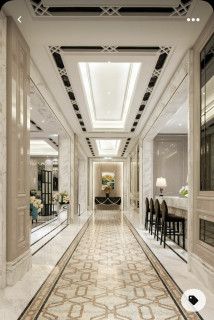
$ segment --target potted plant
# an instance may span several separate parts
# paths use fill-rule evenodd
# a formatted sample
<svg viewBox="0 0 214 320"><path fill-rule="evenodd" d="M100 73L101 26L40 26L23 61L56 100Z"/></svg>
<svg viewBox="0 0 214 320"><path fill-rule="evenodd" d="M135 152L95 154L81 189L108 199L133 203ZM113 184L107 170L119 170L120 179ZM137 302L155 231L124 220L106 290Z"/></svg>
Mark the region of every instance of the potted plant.
<svg viewBox="0 0 214 320"><path fill-rule="evenodd" d="M38 215L40 211L41 213L41 210L43 207L42 201L41 200L36 198L35 196L31 196L30 199L30 214L32 218L32 224L35 219L37 224Z"/></svg>
<svg viewBox="0 0 214 320"><path fill-rule="evenodd" d="M186 185L187 186L182 186L182 187L179 191L179 193L182 197L186 197L187 199L188 195L188 186Z"/></svg>
<svg viewBox="0 0 214 320"><path fill-rule="evenodd" d="M53 196L53 200L54 204L59 204L61 206L68 204L69 204L69 196L67 192L65 191L63 192L59 192L54 194ZM58 208L58 211L60 211L60 208Z"/></svg>

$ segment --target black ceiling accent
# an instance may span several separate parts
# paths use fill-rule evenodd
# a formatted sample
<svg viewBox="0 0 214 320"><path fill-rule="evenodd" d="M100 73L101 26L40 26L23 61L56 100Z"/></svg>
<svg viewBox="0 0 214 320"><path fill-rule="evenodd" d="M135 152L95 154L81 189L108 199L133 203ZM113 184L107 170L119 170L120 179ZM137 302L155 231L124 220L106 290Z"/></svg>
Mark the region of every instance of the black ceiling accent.
<svg viewBox="0 0 214 320"><path fill-rule="evenodd" d="M30 120L30 123L36 127L39 131L42 131L41 127L38 126L35 122L36 121Z"/></svg>
<svg viewBox="0 0 214 320"><path fill-rule="evenodd" d="M49 47L58 70L60 76L64 85L66 91L68 95L72 105L73 109L80 124L81 128L83 132L86 132L86 129L83 120L82 121L82 116L79 110L79 108L76 101L75 95L71 86L71 84L66 70L61 56L61 51L60 47Z"/></svg>
<svg viewBox="0 0 214 320"><path fill-rule="evenodd" d="M159 50L159 57L158 57L156 65L154 69L148 85L137 114L133 123L131 130L131 132L134 132L138 124L144 110L149 100L157 82L158 78L160 75L165 63L168 56L171 50L171 48L169 47L160 47Z"/></svg>
<svg viewBox="0 0 214 320"><path fill-rule="evenodd" d="M132 52L150 52L154 53L159 51L158 50L161 48L157 46L61 46L60 49L64 52L115 52L122 53L127 52L125 53Z"/></svg>
<svg viewBox="0 0 214 320"><path fill-rule="evenodd" d="M127 6L118 6L116 3L114 6L110 6L106 5L106 2L100 5L87 6L88 4L84 6L53 6L44 6L43 1L41 0L27 0L31 3L35 16L51 16L55 17L62 16L80 16L91 17L89 16L98 17L112 17L149 16L163 16L168 17L173 16L177 17L181 16L185 16L188 12L193 0L180 0L179 5L175 7L169 6L167 7L159 5L157 6L141 6L137 5Z"/></svg>
<svg viewBox="0 0 214 320"><path fill-rule="evenodd" d="M1 10L5 3L6 3L10 1L13 1L11 0L1 0L0 3L0 10Z"/></svg>
<svg viewBox="0 0 214 320"><path fill-rule="evenodd" d="M90 138L87 137L86 140L92 155L93 156L95 156L92 145L91 144Z"/></svg>
<svg viewBox="0 0 214 320"><path fill-rule="evenodd" d="M213 10L214 10L214 1L212 0L201 0L210 4Z"/></svg>
<svg viewBox="0 0 214 320"><path fill-rule="evenodd" d="M131 138L127 138L126 141L125 145L121 154L121 156L122 158L124 154L127 149L128 146L130 142Z"/></svg>

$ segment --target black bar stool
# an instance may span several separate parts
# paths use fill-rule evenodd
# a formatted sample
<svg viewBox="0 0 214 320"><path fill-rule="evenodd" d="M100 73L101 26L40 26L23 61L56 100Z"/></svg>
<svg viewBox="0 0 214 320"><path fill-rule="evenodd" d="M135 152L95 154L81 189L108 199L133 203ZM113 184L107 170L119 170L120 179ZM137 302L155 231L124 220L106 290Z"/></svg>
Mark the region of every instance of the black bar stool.
<svg viewBox="0 0 214 320"><path fill-rule="evenodd" d="M150 212L149 227L149 231L152 235L153 231L153 226L155 226L155 213L154 202L152 198L150 200Z"/></svg>
<svg viewBox="0 0 214 320"><path fill-rule="evenodd" d="M146 196L145 203L146 210L145 215L145 227L146 231L148 228L148 224L150 219L149 215L150 211L149 204L149 200Z"/></svg>
<svg viewBox="0 0 214 320"><path fill-rule="evenodd" d="M158 199L157 200L156 198L154 207L155 209L155 227L154 238L156 237L158 241L159 235L159 231L161 231L161 230L162 221L161 223L162 218L162 213L160 207L160 203Z"/></svg>
<svg viewBox="0 0 214 320"><path fill-rule="evenodd" d="M171 214L168 213L168 208L166 203L164 199L161 205L162 218L161 237L160 243L161 245L163 241L164 243L164 247L165 249L166 240L166 236L170 235L170 238L172 234L175 242L175 238L177 235L178 243L179 245L180 243L180 237L182 237L183 250L184 248L185 250L185 220L183 217L179 217L175 215ZM179 224L183 225L182 226L182 230L180 232Z"/></svg>

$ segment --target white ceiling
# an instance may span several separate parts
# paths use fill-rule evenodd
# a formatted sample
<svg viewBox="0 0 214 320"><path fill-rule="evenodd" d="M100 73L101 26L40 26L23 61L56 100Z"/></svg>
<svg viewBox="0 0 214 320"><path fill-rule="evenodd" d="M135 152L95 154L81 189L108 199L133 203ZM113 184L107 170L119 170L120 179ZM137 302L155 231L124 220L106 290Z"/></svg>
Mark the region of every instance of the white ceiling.
<svg viewBox="0 0 214 320"><path fill-rule="evenodd" d="M121 150L127 138L132 138L125 155L127 155L138 137L149 116L150 112L143 113L134 133L130 132L132 125L157 61L157 55L150 53L139 53L127 52L121 54L108 49L104 52L63 52L62 58L78 104L87 132L83 132L72 106L48 46L102 46L106 47L129 46L146 46L171 47L172 49L146 107L151 112L156 105L159 100L169 81L187 50L192 47L205 25L212 11L209 5L202 1L194 0L188 15L201 18L199 23L188 23L185 17L162 17L156 16L148 17L100 17L96 19L89 17L72 17L60 16L56 17L46 16L40 17L33 15L28 0L16 0L7 2L4 8L7 15L13 17L26 40L30 48L32 60L38 68L44 80L44 88L48 88L52 93L59 108L69 124L78 136L87 155L92 156L86 142L86 137L90 137L95 151L96 147L95 140L104 138L113 139L121 139L118 155L120 155ZM110 61L113 63L142 63L137 79L133 97L123 126L109 129L110 122L120 121L124 105L122 100L127 82L127 71L121 71L124 75L123 81L119 82L119 74L110 85L110 90L115 97L107 99L104 93L107 87L103 88L103 93L96 87L99 80L104 82L106 76L102 74L98 78L94 78L95 68L90 66L90 74L92 78L92 92L95 97L94 112L97 117L92 118L85 95L78 66L79 62L92 63L101 63ZM161 0L117 0L117 6L125 3L129 5L142 3L151 6L159 4ZM65 5L75 5L78 1L70 0L62 0L58 1L44 0L43 3L56 6ZM160 5L177 6L180 1L162 0ZM93 123L101 119L108 122L107 129L103 124L100 129ZM99 0L90 0L99 6L105 1ZM87 5L86 0L79 0L78 5ZM111 112L108 115L106 111L109 102ZM18 16L22 16L22 23L17 22ZM112 105L115 98L117 102L114 110ZM109 4L115 5L116 1L110 0ZM118 84L113 85L114 81ZM120 89L116 90L115 86Z"/></svg>
<svg viewBox="0 0 214 320"><path fill-rule="evenodd" d="M50 145L47 141L43 140L35 139L37 140L31 139L30 142L30 156L58 156L58 151Z"/></svg>
<svg viewBox="0 0 214 320"><path fill-rule="evenodd" d="M133 122L138 110L152 73L158 58L158 54L149 52L141 54L127 52L126 54L112 55L103 52L96 55L89 53L76 53L68 51L62 51L61 55L73 89L76 99L78 105L88 132L99 132L98 137L101 132L125 132L129 136ZM110 106L112 111L107 115L106 110ZM125 94L131 94L127 100ZM105 122L99 119L104 117L106 118ZM86 91L92 98L87 98ZM121 120L114 120L121 115ZM132 67L131 74L127 71ZM71 112L71 105L68 111ZM116 111L118 115L114 115ZM80 71L82 69L83 73Z"/></svg>
<svg viewBox="0 0 214 320"><path fill-rule="evenodd" d="M135 92L136 83L141 65L140 63L114 62L109 62L85 63L79 63L81 78L87 102L88 111L91 117L92 127L98 129L107 129L124 128L126 121L128 112L131 106L133 95Z"/></svg>
<svg viewBox="0 0 214 320"><path fill-rule="evenodd" d="M96 142L99 156L117 156L121 141L120 139L96 139Z"/></svg>

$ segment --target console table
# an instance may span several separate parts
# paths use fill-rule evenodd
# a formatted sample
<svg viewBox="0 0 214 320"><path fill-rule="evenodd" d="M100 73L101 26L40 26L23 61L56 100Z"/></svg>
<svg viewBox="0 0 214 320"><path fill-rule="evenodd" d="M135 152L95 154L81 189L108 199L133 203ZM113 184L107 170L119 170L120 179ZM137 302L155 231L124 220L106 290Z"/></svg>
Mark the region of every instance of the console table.
<svg viewBox="0 0 214 320"><path fill-rule="evenodd" d="M121 197L95 197L95 204L98 205L120 205L121 203Z"/></svg>

